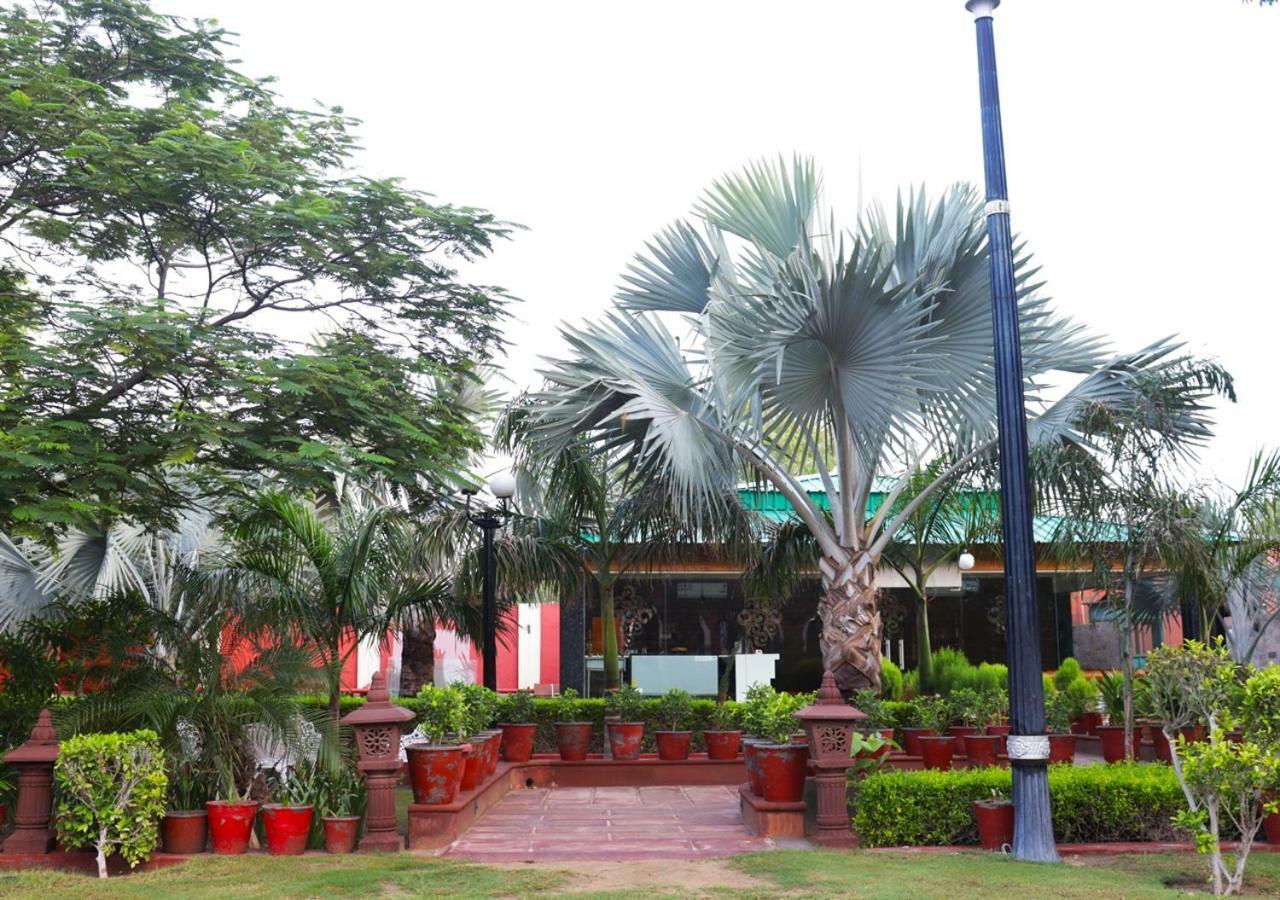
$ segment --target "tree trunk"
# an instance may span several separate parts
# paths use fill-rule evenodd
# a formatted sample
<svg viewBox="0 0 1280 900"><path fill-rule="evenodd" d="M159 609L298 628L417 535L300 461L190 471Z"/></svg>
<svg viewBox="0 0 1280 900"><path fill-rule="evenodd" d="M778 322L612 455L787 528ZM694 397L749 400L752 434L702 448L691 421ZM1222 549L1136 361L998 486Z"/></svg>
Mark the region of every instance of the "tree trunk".
<svg viewBox="0 0 1280 900"><path fill-rule="evenodd" d="M932 692L933 684L931 643L928 617L929 603L927 598L918 597L917 610L917 626L919 693L923 696Z"/></svg>
<svg viewBox="0 0 1280 900"><path fill-rule="evenodd" d="M881 678L880 652L882 632L874 565L867 565L860 574L855 574L852 562L840 562L828 558L821 561L823 596L819 605L819 613L822 624L821 647L824 669L832 672L839 688L846 693L867 687L879 690Z"/></svg>
<svg viewBox="0 0 1280 900"><path fill-rule="evenodd" d="M104 879L108 877L107 862L105 851L107 841L106 828L100 828L98 841L96 849L96 858L98 877Z"/></svg>
<svg viewBox="0 0 1280 900"><path fill-rule="evenodd" d="M402 629L401 685L400 690L401 696L415 697L424 685L434 684L434 643L436 636L435 622L423 620Z"/></svg>
<svg viewBox="0 0 1280 900"><path fill-rule="evenodd" d="M619 652L615 614L613 581L600 584L602 640L603 650L603 666L606 691L615 691L621 687L619 660Z"/></svg>

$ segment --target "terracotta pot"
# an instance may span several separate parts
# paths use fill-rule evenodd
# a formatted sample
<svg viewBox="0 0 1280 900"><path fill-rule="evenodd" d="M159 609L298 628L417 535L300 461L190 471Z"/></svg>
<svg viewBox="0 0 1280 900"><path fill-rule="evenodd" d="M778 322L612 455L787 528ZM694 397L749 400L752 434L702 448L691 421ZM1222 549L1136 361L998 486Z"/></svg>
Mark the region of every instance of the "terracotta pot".
<svg viewBox="0 0 1280 900"><path fill-rule="evenodd" d="M1158 725L1152 725L1150 729L1152 737L1153 746L1157 760L1166 763L1172 763L1172 756L1170 744L1163 731L1163 728Z"/></svg>
<svg viewBox="0 0 1280 900"><path fill-rule="evenodd" d="M689 759L692 731L656 731L655 735L659 759L670 761L680 761Z"/></svg>
<svg viewBox="0 0 1280 900"><path fill-rule="evenodd" d="M808 751L806 745L762 743L754 746L762 785L762 795L767 802L792 803L803 800L808 758Z"/></svg>
<svg viewBox="0 0 1280 900"><path fill-rule="evenodd" d="M360 816L350 816L348 817L326 817L322 819L326 852L333 854L348 854L354 852L359 834Z"/></svg>
<svg viewBox="0 0 1280 900"><path fill-rule="evenodd" d="M268 853L276 856L300 855L305 852L313 815L312 805L298 806L291 806L279 804L270 804L263 807L263 821Z"/></svg>
<svg viewBox="0 0 1280 900"><path fill-rule="evenodd" d="M560 759L567 761L582 761L586 759L589 751L593 728L592 724L588 722L560 722L555 724L555 730Z"/></svg>
<svg viewBox="0 0 1280 900"><path fill-rule="evenodd" d="M194 854L204 852L208 835L208 813L203 810L168 811L161 821L161 845L163 852L174 854ZM0 807L0 827L4 821L3 807Z"/></svg>
<svg viewBox="0 0 1280 900"><path fill-rule="evenodd" d="M1079 734L1097 735L1097 729L1102 725L1103 719L1101 712L1091 711L1083 714L1076 720L1072 722L1071 729L1072 733Z"/></svg>
<svg viewBox="0 0 1280 900"><path fill-rule="evenodd" d="M988 725L986 728L986 734L1000 737L999 755L1007 755L1007 738L1011 730L1011 726L1007 724L1002 724L998 725Z"/></svg>
<svg viewBox="0 0 1280 900"><path fill-rule="evenodd" d="M920 756L922 751L919 741L922 736L934 736L935 732L931 729L925 728L903 728L905 754L912 756Z"/></svg>
<svg viewBox="0 0 1280 900"><path fill-rule="evenodd" d="M483 762L481 775L482 779L495 773L499 757L502 734L501 730L487 730L480 733L482 748L482 758Z"/></svg>
<svg viewBox="0 0 1280 900"><path fill-rule="evenodd" d="M1098 727L1097 732L1100 741L1104 759L1108 763L1117 763L1125 760L1124 727L1107 725ZM1140 732L1135 728L1132 739L1133 758L1138 760L1140 747Z"/></svg>
<svg viewBox="0 0 1280 900"><path fill-rule="evenodd" d="M463 745L464 749L464 766L460 785L461 791L470 791L475 789L479 782L483 773L486 752L484 740L472 739Z"/></svg>
<svg viewBox="0 0 1280 900"><path fill-rule="evenodd" d="M460 788L465 762L466 753L463 745L431 745L421 743L408 746L406 750L410 780L415 804L432 805L442 805L454 802Z"/></svg>
<svg viewBox="0 0 1280 900"><path fill-rule="evenodd" d="M608 731L609 742L613 759L618 760L638 760L640 755L644 730L644 722L617 722L610 724Z"/></svg>
<svg viewBox="0 0 1280 900"><path fill-rule="evenodd" d="M965 737L972 735L976 735L980 733L979 729L973 726L953 725L947 729L947 734L953 738L953 755L960 756L965 754Z"/></svg>
<svg viewBox="0 0 1280 900"><path fill-rule="evenodd" d="M1280 845L1280 813L1274 813L1266 816L1263 823L1264 832L1268 843L1275 845Z"/></svg>
<svg viewBox="0 0 1280 900"><path fill-rule="evenodd" d="M703 736L706 742L708 759L717 760L732 760L737 758L741 741L741 731L706 731Z"/></svg>
<svg viewBox="0 0 1280 900"><path fill-rule="evenodd" d="M222 801L209 801L206 805L211 848L215 854L236 855L245 853L249 845L252 828L259 806L258 802Z"/></svg>
<svg viewBox="0 0 1280 900"><path fill-rule="evenodd" d="M503 723L498 726L502 731L502 755L506 761L516 763L529 761L532 755L537 727L534 723Z"/></svg>
<svg viewBox="0 0 1280 900"><path fill-rule="evenodd" d="M1071 734L1048 734L1050 752L1049 763L1073 763L1075 758L1077 735Z"/></svg>
<svg viewBox="0 0 1280 900"><path fill-rule="evenodd" d="M972 802L977 823L981 845L984 850L999 851L1012 844L1014 824L1014 808L1011 803L1003 801L990 801L983 800Z"/></svg>
<svg viewBox="0 0 1280 900"><path fill-rule="evenodd" d="M763 796L764 792L762 775L759 761L758 748L762 741L754 738L743 740L744 760L748 778L749 788L754 796Z"/></svg>
<svg viewBox="0 0 1280 900"><path fill-rule="evenodd" d="M1244 733L1238 730L1234 730L1226 733L1226 739L1230 742L1237 744L1243 743L1244 739Z"/></svg>
<svg viewBox="0 0 1280 900"><path fill-rule="evenodd" d="M998 765L998 753L1001 740L1001 735L979 735L975 734L963 737L966 750L965 754L971 767L983 767Z"/></svg>
<svg viewBox="0 0 1280 900"><path fill-rule="evenodd" d="M1184 726L1180 731L1184 739L1190 743L1203 742L1206 738L1206 726L1201 724L1190 726Z"/></svg>
<svg viewBox="0 0 1280 900"><path fill-rule="evenodd" d="M953 739L949 736L941 736L932 735L919 737L920 753L925 768L950 771L954 746Z"/></svg>

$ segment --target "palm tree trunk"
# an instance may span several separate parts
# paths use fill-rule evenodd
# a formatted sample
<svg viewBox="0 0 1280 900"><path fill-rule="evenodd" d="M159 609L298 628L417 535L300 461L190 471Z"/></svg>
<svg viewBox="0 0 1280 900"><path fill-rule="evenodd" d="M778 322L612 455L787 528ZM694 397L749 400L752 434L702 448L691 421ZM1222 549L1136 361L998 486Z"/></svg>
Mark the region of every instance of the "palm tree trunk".
<svg viewBox="0 0 1280 900"><path fill-rule="evenodd" d="M436 638L436 630L434 622L424 619L402 629L401 684L401 696L416 696L423 686L434 684L434 642Z"/></svg>
<svg viewBox="0 0 1280 900"><path fill-rule="evenodd" d="M619 660L619 651L615 621L613 581L600 584L601 616L603 655L603 665L606 691L615 691L621 687Z"/></svg>
<svg viewBox="0 0 1280 900"><path fill-rule="evenodd" d="M932 657L928 615L929 606L927 597L918 597L917 614L918 669L919 681L919 691L921 695L929 694L933 688L932 673Z"/></svg>
<svg viewBox="0 0 1280 900"><path fill-rule="evenodd" d="M861 573L855 573L852 561L841 563L828 558L821 564L823 593L819 606L819 614L822 624L821 646L824 668L832 672L839 688L845 693L864 688L880 689L880 651L882 627L878 604L874 565L867 565Z"/></svg>

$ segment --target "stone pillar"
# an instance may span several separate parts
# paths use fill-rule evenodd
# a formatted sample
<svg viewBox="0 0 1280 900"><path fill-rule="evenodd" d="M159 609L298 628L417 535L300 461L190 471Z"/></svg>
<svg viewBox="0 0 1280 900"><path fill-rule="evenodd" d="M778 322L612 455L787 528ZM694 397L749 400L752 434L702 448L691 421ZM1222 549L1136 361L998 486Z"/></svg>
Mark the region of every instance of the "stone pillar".
<svg viewBox="0 0 1280 900"><path fill-rule="evenodd" d="M828 670L824 674L821 686L813 704L794 714L803 723L808 741L810 760L815 768L814 783L816 798L816 832L813 837L818 843L828 846L850 846L855 843L848 811L847 786L847 772L851 762L852 734L856 724L866 719L866 715L845 702L837 686L832 672Z"/></svg>
<svg viewBox="0 0 1280 900"><path fill-rule="evenodd" d="M365 832L358 847L363 851L396 851L405 845L398 832L395 811L395 790L400 767L400 747L401 725L415 718L412 712L391 702L383 673L379 671L373 675L366 704L343 718L341 723L353 727L359 760L357 768L365 776L366 800Z"/></svg>
<svg viewBox="0 0 1280 900"><path fill-rule="evenodd" d="M43 709L28 741L5 756L5 762L18 771L18 793L14 814L14 831L3 843L3 854L48 853L54 848L54 837L51 826L53 767L59 752L59 743L49 710Z"/></svg>
<svg viewBox="0 0 1280 900"><path fill-rule="evenodd" d="M560 689L571 688L586 696L585 672L586 630L584 593L580 586L578 591L562 597L560 608Z"/></svg>

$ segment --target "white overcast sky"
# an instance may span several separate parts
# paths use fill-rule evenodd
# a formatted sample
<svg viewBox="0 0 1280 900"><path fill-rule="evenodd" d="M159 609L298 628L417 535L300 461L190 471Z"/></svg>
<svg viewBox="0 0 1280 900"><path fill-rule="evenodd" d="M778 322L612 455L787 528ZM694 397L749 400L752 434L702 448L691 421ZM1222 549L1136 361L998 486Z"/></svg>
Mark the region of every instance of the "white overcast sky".
<svg viewBox="0 0 1280 900"><path fill-rule="evenodd" d="M155 0L161 10L216 19L239 34L241 66L249 75L275 75L288 102L337 104L363 121L361 168L370 175L396 175L450 203L480 206L527 228L466 276L505 287L523 299L509 333L508 373L518 388L534 382L538 358L559 349L558 323L595 315L608 304L619 272L653 232L684 213L711 179L758 157L798 152L814 156L824 172L828 201L852 224L860 166L865 196L890 199L900 185L982 179L973 24L961 0L551 2L336 0ZM1118 349L1131 349L1172 332L1183 335L1193 350L1219 358L1237 377L1240 403L1221 414L1218 438L1203 457L1204 472L1236 482L1255 449L1280 444L1280 324L1276 239L1280 206L1280 9L1226 0L1006 0L995 17L1014 228L1030 239L1059 308L1108 333Z"/></svg>

